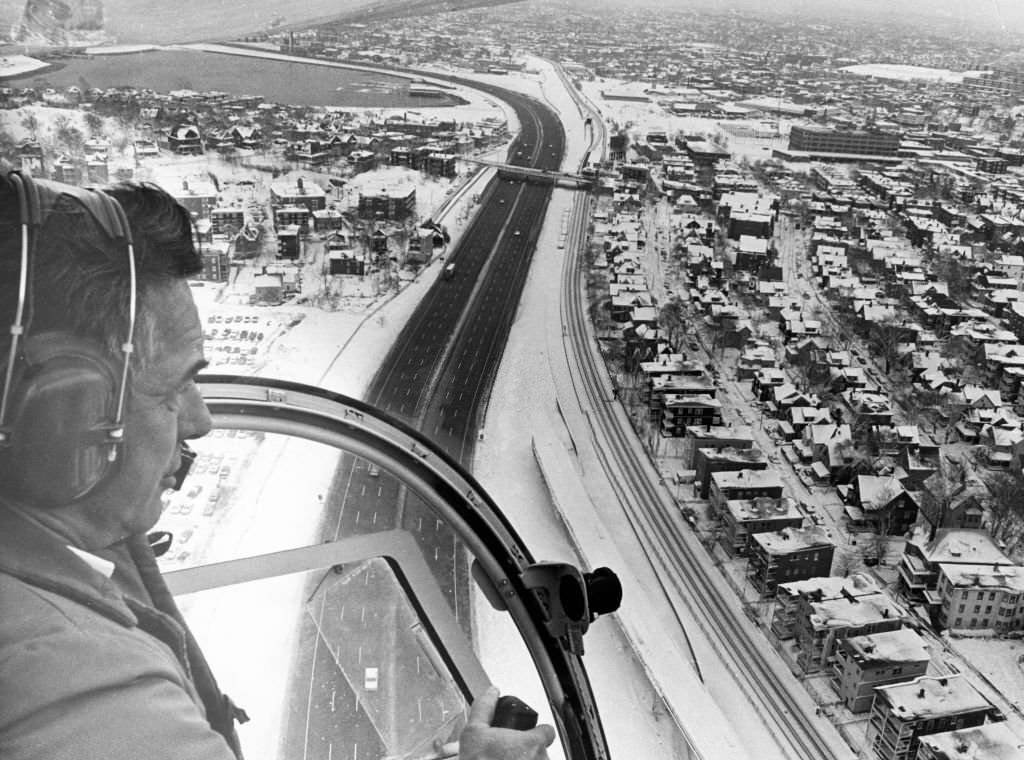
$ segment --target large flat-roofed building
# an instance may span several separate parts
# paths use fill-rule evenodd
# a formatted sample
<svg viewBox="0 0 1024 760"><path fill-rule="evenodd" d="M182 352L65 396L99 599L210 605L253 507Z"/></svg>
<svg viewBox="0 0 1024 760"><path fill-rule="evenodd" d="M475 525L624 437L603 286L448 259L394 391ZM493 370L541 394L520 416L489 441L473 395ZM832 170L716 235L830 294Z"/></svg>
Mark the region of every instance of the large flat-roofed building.
<svg viewBox="0 0 1024 760"><path fill-rule="evenodd" d="M866 735L866 744L879 760L910 760L916 758L921 736L943 733L951 730L983 725L987 722L1001 720L1003 716L998 709L973 687L962 674L940 677L922 676L908 682L876 688Z"/></svg>
<svg viewBox="0 0 1024 760"><path fill-rule="evenodd" d="M757 447L742 448L729 446L718 448L697 447L693 461L696 481L701 484L699 494L701 498L708 498L711 485L711 474L715 472L736 471L744 469L755 470L765 470L768 466L766 455Z"/></svg>
<svg viewBox="0 0 1024 760"><path fill-rule="evenodd" d="M880 593L881 589L875 579L864 573L853 573L847 577L825 576L803 580L781 583L776 588L775 606L771 625L773 633L782 640L791 638L794 634L794 623L796 615L804 598L818 601L838 598L842 596L850 597L867 596Z"/></svg>
<svg viewBox="0 0 1024 760"><path fill-rule="evenodd" d="M326 192L318 185L312 182L305 182L301 177L296 179L294 183L282 181L272 184L270 190L272 208L285 207L304 206L311 213L326 208Z"/></svg>
<svg viewBox="0 0 1024 760"><path fill-rule="evenodd" d="M780 531L801 527L804 518L793 499L762 496L748 499L737 499L726 501L722 516L722 543L727 552L734 556L746 556L750 548L751 537L757 534L767 535L773 531Z"/></svg>
<svg viewBox="0 0 1024 760"><path fill-rule="evenodd" d="M830 572L835 548L830 531L818 526L801 527L803 516L799 514L800 522L773 532L755 533L749 538L749 553L751 557L748 568L748 575L754 587L763 595L772 595L780 581L797 581L821 576Z"/></svg>
<svg viewBox="0 0 1024 760"><path fill-rule="evenodd" d="M827 667L832 660L837 645L840 640L854 636L899 629L908 617L907 611L883 592L875 595L854 597L845 595L839 598L815 602L806 597L801 598L800 610L795 617L794 628L798 645L797 662L805 672L814 672Z"/></svg>
<svg viewBox="0 0 1024 760"><path fill-rule="evenodd" d="M962 85L966 88L999 96L1012 95L1024 98L1024 71L994 67L989 70L978 72L976 76L965 76L962 81Z"/></svg>
<svg viewBox="0 0 1024 760"><path fill-rule="evenodd" d="M1013 731L1005 721L922 736L916 760L1009 760L1024 757L1024 739Z"/></svg>
<svg viewBox="0 0 1024 760"><path fill-rule="evenodd" d="M711 474L711 489L709 493L710 500L717 514L725 510L725 503L730 500L745 500L763 496L779 499L783 496L784 485L779 475L773 470L761 470L744 469L736 471L715 472Z"/></svg>
<svg viewBox="0 0 1024 760"><path fill-rule="evenodd" d="M924 603L937 613L943 599L938 592L939 568L941 564L985 565L991 567L1008 566L1014 564L997 545L987 530L975 529L939 529L931 539L925 532L916 532L912 538L906 541L898 570L897 591L913 603Z"/></svg>
<svg viewBox="0 0 1024 760"><path fill-rule="evenodd" d="M847 638L840 642L837 649L833 675L836 692L847 708L854 713L870 711L876 687L905 682L926 674L931 657L922 637L912 629L903 628L897 630Z"/></svg>
<svg viewBox="0 0 1024 760"><path fill-rule="evenodd" d="M416 186L410 185L386 187L375 193L369 192L359 193L358 212L360 217L365 218L380 217L384 219L398 221L403 220L415 214L416 206Z"/></svg>
<svg viewBox="0 0 1024 760"><path fill-rule="evenodd" d="M939 625L954 630L992 630L1000 634L1024 629L1024 568L1016 566L953 564L941 563L939 567L937 592L941 600L938 617Z"/></svg>
<svg viewBox="0 0 1024 760"><path fill-rule="evenodd" d="M818 154L848 154L872 156L895 156L899 147L901 136L895 133L872 130L842 130L812 125L794 125L790 132L789 149Z"/></svg>

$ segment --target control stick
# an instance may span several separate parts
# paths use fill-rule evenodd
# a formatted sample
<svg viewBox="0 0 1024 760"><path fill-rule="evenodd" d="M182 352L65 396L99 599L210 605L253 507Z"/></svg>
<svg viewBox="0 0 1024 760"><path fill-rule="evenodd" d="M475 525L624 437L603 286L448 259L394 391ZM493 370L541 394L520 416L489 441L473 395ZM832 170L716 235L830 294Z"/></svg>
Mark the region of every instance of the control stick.
<svg viewBox="0 0 1024 760"><path fill-rule="evenodd" d="M497 702L494 715L491 724L494 727L526 731L533 729L537 725L538 713L521 700L513 696L506 695L500 697Z"/></svg>
<svg viewBox="0 0 1024 760"><path fill-rule="evenodd" d="M533 729L537 725L538 717L537 712L524 702L514 696L507 695L499 697L497 701L494 714L491 723L492 727L526 731ZM459 745L457 741L443 743L437 742L432 753L417 758L414 760L452 760L458 756Z"/></svg>

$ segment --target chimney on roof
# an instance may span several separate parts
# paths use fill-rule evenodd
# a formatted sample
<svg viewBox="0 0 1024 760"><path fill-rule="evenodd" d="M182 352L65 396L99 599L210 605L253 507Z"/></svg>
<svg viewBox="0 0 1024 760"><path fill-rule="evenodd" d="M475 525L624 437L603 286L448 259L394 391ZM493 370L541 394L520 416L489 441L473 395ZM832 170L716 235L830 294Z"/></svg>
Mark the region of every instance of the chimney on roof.
<svg viewBox="0 0 1024 760"><path fill-rule="evenodd" d="M948 678L944 677L940 677L942 678L939 678L939 684L944 687L947 686L948 682Z"/></svg>
<svg viewBox="0 0 1024 760"><path fill-rule="evenodd" d="M296 181L296 185L297 189L300 194L304 191L304 185L303 180L300 176Z"/></svg>
<svg viewBox="0 0 1024 760"><path fill-rule="evenodd" d="M889 612L890 612L889 608L883 608L882 611L882 616L887 619L889 616Z"/></svg>
<svg viewBox="0 0 1024 760"><path fill-rule="evenodd" d="M922 688L920 688L917 694L918 698L924 699L925 695L925 690L922 686Z"/></svg>

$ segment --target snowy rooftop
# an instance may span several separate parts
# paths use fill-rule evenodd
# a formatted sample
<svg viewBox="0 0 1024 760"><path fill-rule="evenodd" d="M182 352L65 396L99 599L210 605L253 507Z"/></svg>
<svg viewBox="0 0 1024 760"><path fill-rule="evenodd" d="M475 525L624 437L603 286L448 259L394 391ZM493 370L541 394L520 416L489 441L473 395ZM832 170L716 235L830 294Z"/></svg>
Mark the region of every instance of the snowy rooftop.
<svg viewBox="0 0 1024 760"><path fill-rule="evenodd" d="M952 529L937 531L935 539L926 545L927 533L923 534L914 542L921 544L922 552L926 560L935 563L1012 564L1011 560L998 548L989 533L985 530Z"/></svg>
<svg viewBox="0 0 1024 760"><path fill-rule="evenodd" d="M764 453L761 449L754 447L742 449L731 446L721 447L722 448L706 447L700 447L699 450L707 460L717 461L766 462L766 457Z"/></svg>
<svg viewBox="0 0 1024 760"><path fill-rule="evenodd" d="M703 439L738 440L752 440L752 428L747 425L740 425L736 426L712 426L706 429L702 428L687 428L687 435L699 441Z"/></svg>
<svg viewBox="0 0 1024 760"><path fill-rule="evenodd" d="M777 473L771 470L737 470L739 471L717 472L712 474L712 481L721 489L734 488L783 487L783 483Z"/></svg>
<svg viewBox="0 0 1024 760"><path fill-rule="evenodd" d="M822 599L830 599L842 596L843 590L854 596L860 596L880 593L880 588L874 578L864 573L854 573L846 577L833 576L814 578L780 584L778 588L783 593L794 595L801 594L815 595L820 593Z"/></svg>
<svg viewBox="0 0 1024 760"><path fill-rule="evenodd" d="M752 499L735 499L726 501L726 508L738 522L757 520L778 519L787 519L801 516L793 499L789 498L756 497Z"/></svg>
<svg viewBox="0 0 1024 760"><path fill-rule="evenodd" d="M852 599L841 597L811 603L812 610L811 621L814 626L836 628L855 627L890 619L904 618L908 613L885 593L871 594Z"/></svg>
<svg viewBox="0 0 1024 760"><path fill-rule="evenodd" d="M788 527L778 531L755 534L751 538L770 555L783 555L807 549L830 547L834 546L831 531L822 527L814 525L806 528L796 528ZM793 507L790 511L793 516L800 513ZM783 503L791 500L783 499Z"/></svg>
<svg viewBox="0 0 1024 760"><path fill-rule="evenodd" d="M927 719L939 716L982 710L992 708L991 703L982 695L961 674L941 677L922 676L912 681L875 688L878 698L886 700L895 714L904 719Z"/></svg>
<svg viewBox="0 0 1024 760"><path fill-rule="evenodd" d="M862 508L870 510L883 508L906 490L895 476L876 476L860 475L857 479L857 486Z"/></svg>
<svg viewBox="0 0 1024 760"><path fill-rule="evenodd" d="M928 747L935 757L943 757L949 760L1018 760L1024 756L1024 740L1010 729L1006 722L994 722L972 727L919 737L922 745Z"/></svg>
<svg viewBox="0 0 1024 760"><path fill-rule="evenodd" d="M1016 566L1003 566L968 564L940 564L940 573L946 576L953 585L957 587L1002 588L1024 591L1024 568Z"/></svg>
<svg viewBox="0 0 1024 760"><path fill-rule="evenodd" d="M844 641L840 646L862 663L869 662L875 663L888 662L894 663L928 661L930 656L924 641L916 631L907 628L852 637Z"/></svg>

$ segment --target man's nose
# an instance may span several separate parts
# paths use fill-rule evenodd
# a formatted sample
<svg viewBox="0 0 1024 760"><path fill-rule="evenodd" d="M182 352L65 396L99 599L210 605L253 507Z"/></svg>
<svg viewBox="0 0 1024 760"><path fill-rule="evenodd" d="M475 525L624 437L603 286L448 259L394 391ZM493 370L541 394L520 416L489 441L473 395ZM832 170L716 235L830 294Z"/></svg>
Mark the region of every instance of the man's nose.
<svg viewBox="0 0 1024 760"><path fill-rule="evenodd" d="M202 397L198 385L192 384L188 391L179 421L179 434L182 440L202 437L209 433L212 428L212 417Z"/></svg>

